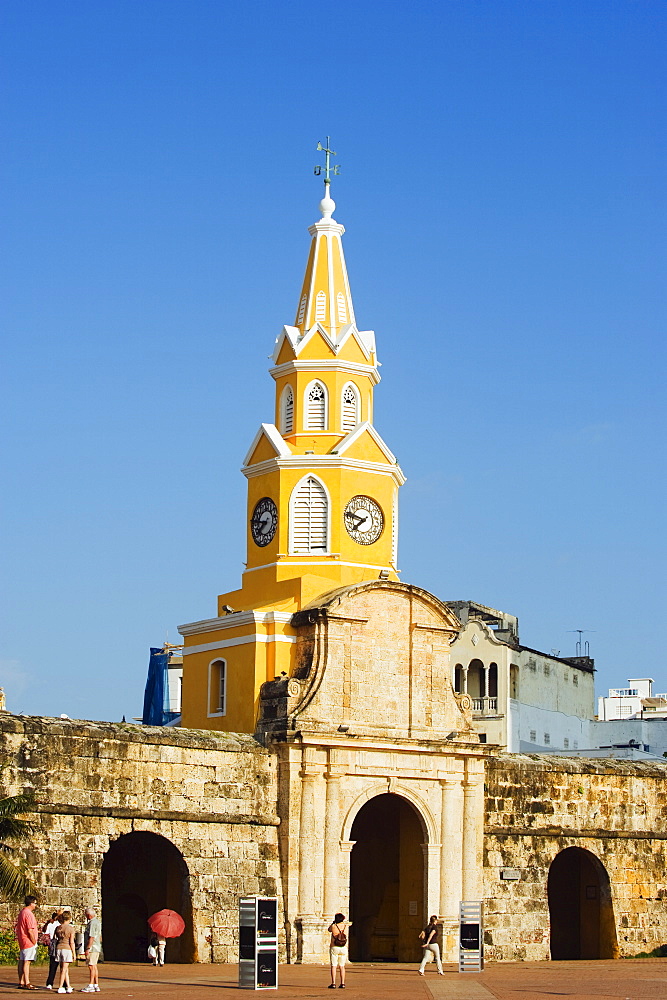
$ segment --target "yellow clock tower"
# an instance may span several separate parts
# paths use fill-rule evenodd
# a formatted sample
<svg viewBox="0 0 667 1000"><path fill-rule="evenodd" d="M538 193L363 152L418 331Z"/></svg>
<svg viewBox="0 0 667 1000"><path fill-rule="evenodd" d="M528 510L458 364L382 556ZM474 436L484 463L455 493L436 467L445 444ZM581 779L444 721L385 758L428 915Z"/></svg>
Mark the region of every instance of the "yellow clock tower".
<svg viewBox="0 0 667 1000"><path fill-rule="evenodd" d="M342 243L344 227L332 218L336 206L330 195L331 151L326 143L325 192L320 205L321 218L309 230L312 242L293 326L285 326L276 342L270 372L275 382L275 421L261 425L247 453L242 470L248 481L247 524L247 562L240 589L218 596L218 617L180 626L183 642L182 726L241 732L254 732L260 685L282 673L292 674L295 636L290 623L293 614L332 589L375 579L397 580L398 489L405 479L396 459L373 426L373 390L380 380L374 333L357 329Z"/></svg>

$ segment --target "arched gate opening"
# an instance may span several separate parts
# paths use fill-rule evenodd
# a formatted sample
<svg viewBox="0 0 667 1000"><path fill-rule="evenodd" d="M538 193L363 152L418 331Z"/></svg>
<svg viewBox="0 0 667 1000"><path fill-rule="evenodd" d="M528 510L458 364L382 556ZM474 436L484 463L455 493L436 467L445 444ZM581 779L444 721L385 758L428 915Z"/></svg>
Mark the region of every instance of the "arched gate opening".
<svg viewBox="0 0 667 1000"><path fill-rule="evenodd" d="M551 864L548 879L548 899L550 918L550 947L552 960L602 959L619 957L609 875L599 859L589 851L576 847L570 847L559 853Z"/></svg>
<svg viewBox="0 0 667 1000"><path fill-rule="evenodd" d="M353 961L414 961L419 954L418 937L424 917L426 903L424 855L422 845L427 839L419 814L409 802L397 794L380 794L367 802L360 810L353 822L350 839L355 842L350 859L350 956Z"/></svg>
<svg viewBox="0 0 667 1000"><path fill-rule="evenodd" d="M134 832L120 837L111 844L105 856L102 868L102 909L104 954L107 959L117 961L146 961L149 936L147 918L159 909L170 908L181 914L186 924L184 935L167 941L166 962L187 963L194 961L195 953L189 875L187 866L179 850L167 839L150 832Z"/></svg>

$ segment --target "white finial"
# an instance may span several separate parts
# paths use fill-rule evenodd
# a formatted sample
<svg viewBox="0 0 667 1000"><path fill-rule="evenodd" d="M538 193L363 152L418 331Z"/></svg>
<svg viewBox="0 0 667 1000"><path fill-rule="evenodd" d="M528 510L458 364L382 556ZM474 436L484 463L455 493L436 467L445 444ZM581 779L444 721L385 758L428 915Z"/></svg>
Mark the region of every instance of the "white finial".
<svg viewBox="0 0 667 1000"><path fill-rule="evenodd" d="M325 184L325 195L319 205L320 211L325 219L330 219L336 207L336 204L330 196L329 189L329 184Z"/></svg>

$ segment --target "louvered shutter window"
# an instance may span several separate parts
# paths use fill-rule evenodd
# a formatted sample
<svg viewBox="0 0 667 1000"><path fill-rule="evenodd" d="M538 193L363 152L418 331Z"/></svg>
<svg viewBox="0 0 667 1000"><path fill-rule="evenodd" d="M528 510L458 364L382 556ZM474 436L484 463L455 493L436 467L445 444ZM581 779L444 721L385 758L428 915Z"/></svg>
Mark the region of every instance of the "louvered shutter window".
<svg viewBox="0 0 667 1000"><path fill-rule="evenodd" d="M297 321L296 326L300 325L304 319L307 301L307 297L305 293L301 300L298 312Z"/></svg>
<svg viewBox="0 0 667 1000"><path fill-rule="evenodd" d="M356 390L352 385L347 385L343 391L342 400L342 430L348 432L354 429L358 422L358 398Z"/></svg>
<svg viewBox="0 0 667 1000"><path fill-rule="evenodd" d="M326 493L321 483L312 476L300 483L293 499L292 512L292 552L299 553L323 552L327 550L328 506Z"/></svg>
<svg viewBox="0 0 667 1000"><path fill-rule="evenodd" d="M294 399L292 387L288 386L284 391L283 396L282 431L286 434L292 433L293 429L294 407Z"/></svg>
<svg viewBox="0 0 667 1000"><path fill-rule="evenodd" d="M344 295L340 292L337 295L337 301L338 317L339 323L344 324L347 322L347 313L345 299Z"/></svg>
<svg viewBox="0 0 667 1000"><path fill-rule="evenodd" d="M324 388L320 383L316 383L309 389L307 398L305 428L308 430L324 430L326 417L326 393Z"/></svg>
<svg viewBox="0 0 667 1000"><path fill-rule="evenodd" d="M317 294L316 298L315 321L324 321L326 318L326 293L320 290Z"/></svg>

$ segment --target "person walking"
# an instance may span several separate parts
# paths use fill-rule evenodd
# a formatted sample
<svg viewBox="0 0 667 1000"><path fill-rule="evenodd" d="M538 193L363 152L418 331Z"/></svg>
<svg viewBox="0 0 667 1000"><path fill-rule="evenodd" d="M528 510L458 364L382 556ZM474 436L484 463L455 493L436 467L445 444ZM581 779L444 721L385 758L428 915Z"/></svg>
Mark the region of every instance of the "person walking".
<svg viewBox="0 0 667 1000"><path fill-rule="evenodd" d="M37 950L38 932L38 925L34 913L38 902L34 895L27 895L24 901L24 906L18 916L15 927L15 932L19 947L18 972L19 988L33 990L38 988L30 984L30 965L35 959Z"/></svg>
<svg viewBox="0 0 667 1000"><path fill-rule="evenodd" d="M336 969L339 969L340 981L338 988L345 988L345 968L347 957L347 925L345 917L342 913L336 913L333 922L327 929L331 933L330 946L330 961L331 983L329 988L336 989Z"/></svg>
<svg viewBox="0 0 667 1000"><path fill-rule="evenodd" d="M60 970L60 981L57 993L73 993L69 978L69 966L75 959L76 953L74 929L71 920L71 912L65 909L59 918L59 924L55 931L55 957Z"/></svg>
<svg viewBox="0 0 667 1000"><path fill-rule="evenodd" d="M85 993L100 992L98 977L98 962L101 949L102 936L101 927L101 920L97 915L95 908L89 907L84 911L87 921L84 932L84 952L89 972L89 983L80 991Z"/></svg>
<svg viewBox="0 0 667 1000"><path fill-rule="evenodd" d="M443 975L438 937L439 933L438 917L434 915L430 917L429 923L425 929L421 932L420 937L422 941L423 957L418 971L420 976L424 976L424 970L431 954L434 957L437 967L438 974Z"/></svg>
<svg viewBox="0 0 667 1000"><path fill-rule="evenodd" d="M48 950L49 960L49 968L46 985L46 989L52 989L58 968L58 963L55 957L55 931L60 925L58 918L63 911L61 907L52 912L50 920L47 920L42 927L42 933L49 936Z"/></svg>

